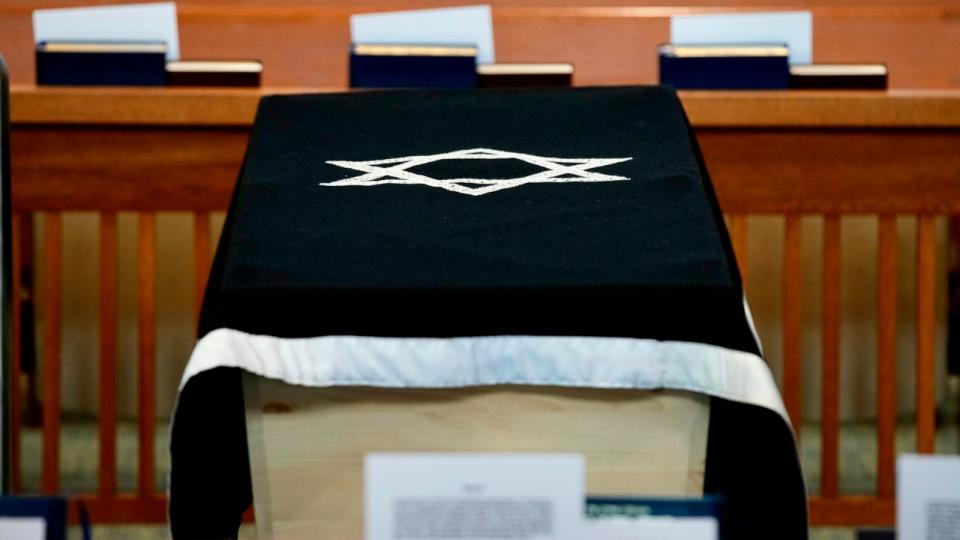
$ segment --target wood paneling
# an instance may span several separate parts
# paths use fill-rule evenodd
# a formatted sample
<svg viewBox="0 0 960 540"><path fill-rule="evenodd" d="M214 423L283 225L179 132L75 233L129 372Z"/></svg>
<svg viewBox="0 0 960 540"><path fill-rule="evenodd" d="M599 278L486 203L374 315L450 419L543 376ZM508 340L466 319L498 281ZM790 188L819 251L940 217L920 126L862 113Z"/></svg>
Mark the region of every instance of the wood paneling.
<svg viewBox="0 0 960 540"><path fill-rule="evenodd" d="M184 128L157 129L55 128L17 129L11 139L12 152L16 157L13 161L13 175L17 180L12 187L15 208L90 210L221 210L227 206L245 150L248 133L244 130L217 129L203 130Z"/></svg>
<svg viewBox="0 0 960 540"><path fill-rule="evenodd" d="M960 130L948 129L869 130L865 129L770 129L699 128L697 134L724 210L733 213L907 213L960 214L960 151ZM226 208L240 167L248 134L243 128L136 128L35 126L15 128L11 141L13 159L13 203L16 210L180 210L208 211Z"/></svg>
<svg viewBox="0 0 960 540"><path fill-rule="evenodd" d="M907 213L960 214L960 129L947 130L743 129L698 129L697 135L724 211L732 213L763 213L858 214Z"/></svg>

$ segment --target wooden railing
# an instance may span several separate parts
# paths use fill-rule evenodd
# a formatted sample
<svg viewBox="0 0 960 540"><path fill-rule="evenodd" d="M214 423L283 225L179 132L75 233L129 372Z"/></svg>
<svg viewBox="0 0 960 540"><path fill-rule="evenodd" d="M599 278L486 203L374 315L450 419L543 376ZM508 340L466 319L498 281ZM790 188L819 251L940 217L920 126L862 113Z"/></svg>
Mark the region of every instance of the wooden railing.
<svg viewBox="0 0 960 540"><path fill-rule="evenodd" d="M156 408L156 381L155 358L157 339L157 212L138 212L137 239L137 357L137 485L133 492L121 493L117 490L118 362L118 234L117 211L99 212L98 236L99 370L97 492L74 495L72 500L84 502L94 522L166 522L166 495L156 491L154 444ZM42 222L42 299L41 362L43 406L41 470L40 488L43 493L54 494L61 492L60 471L61 401L63 379L61 374L63 214L62 210L34 209L27 211L17 202L12 219L12 237L22 239L36 217ZM210 213L202 211L194 213L194 303L198 314L211 260ZM14 384L12 400L12 490L23 492L21 442L24 397L19 384ZM22 348L20 328L23 321L20 303L14 308L13 381L22 380L20 361ZM14 276L20 276L25 263L20 242L13 242Z"/></svg>
<svg viewBox="0 0 960 540"><path fill-rule="evenodd" d="M818 525L890 525L894 519L896 404L896 366L911 359L896 357L897 313L907 311L916 314L916 452L934 451L934 386L935 300L946 292L935 288L934 270L947 262L935 260L934 221L938 216L957 217L960 170L956 148L960 141L960 131L938 123L922 127L894 127L895 122L856 121L837 111L821 117L815 105L808 103L805 128L801 119L770 125L741 108L743 122L757 121L767 127L738 130L714 124L700 127L698 134L724 210L732 213L731 234L742 265L749 256L744 249L748 233L742 214L772 214L784 216L783 293L783 397L795 426L802 422L801 339L803 302L813 293L802 282L804 264L801 218L817 215L823 219L821 318L822 331L821 430L822 437L820 493L811 499L811 522ZM855 214L878 217L877 290L877 492L853 496L840 494L838 466L840 337L843 323L840 313L841 218ZM896 220L908 215L917 219L916 258L916 306L897 306L898 265ZM957 111L954 103L939 119L952 118ZM873 111L893 112L890 107L874 104ZM790 108L784 99L779 115ZM696 106L687 108L695 119ZM852 95L847 104L856 108Z"/></svg>
<svg viewBox="0 0 960 540"><path fill-rule="evenodd" d="M897 214L878 215L877 342L877 485L875 494L841 495L839 466L840 342L842 321L840 316L841 214L823 214L821 309L822 360L820 386L820 492L811 498L811 522L815 525L893 525L894 513L897 412L896 380L897 362ZM915 453L935 453L935 381L936 295L945 293L936 289L936 261L935 214L916 214L916 305L912 306L916 319L916 372ZM801 334L803 330L801 316L804 301L801 221L802 214L785 214L783 274L783 399L798 438L803 417ZM729 218L731 235L741 268L745 268L747 237L746 216L737 214Z"/></svg>
<svg viewBox="0 0 960 540"><path fill-rule="evenodd" d="M818 525L892 524L894 517L896 315L902 308L917 312L917 451L934 451L934 314L936 294L934 270L939 264L934 247L934 218L960 215L960 93L707 93L683 95L724 210L729 213L731 236L741 264L764 253L747 253L748 215L769 214L785 216L783 271L784 400L796 426L802 421L801 309L809 294L800 278L804 266L801 218L820 215L824 219L822 309L822 481L819 495L811 500L811 520ZM198 308L211 257L210 212L225 210L240 165L259 92L234 90L36 89L23 86L14 90L13 197L15 234L21 234L33 214L42 221L42 348L44 409L42 489L47 493L59 491L61 288L62 212L75 211L99 213L100 446L97 493L82 495L95 522L164 521L165 497L154 490L154 425L157 270L157 212L192 212L195 304ZM841 216L879 215L878 342L878 486L875 494L840 495L838 463L839 404ZM119 493L116 483L118 325L117 302L117 212L137 211L139 404L137 485L134 492ZM897 273L896 216L917 217L917 306L897 306L894 283ZM14 255L16 269L26 263L19 249Z"/></svg>

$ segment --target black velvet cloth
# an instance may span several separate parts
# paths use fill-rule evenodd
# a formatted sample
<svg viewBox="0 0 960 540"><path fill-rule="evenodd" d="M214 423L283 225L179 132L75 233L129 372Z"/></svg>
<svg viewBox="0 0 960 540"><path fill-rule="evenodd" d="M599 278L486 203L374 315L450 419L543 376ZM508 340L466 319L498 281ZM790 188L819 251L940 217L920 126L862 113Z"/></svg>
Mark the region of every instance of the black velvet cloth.
<svg viewBox="0 0 960 540"><path fill-rule="evenodd" d="M441 337L499 335L613 336L701 342L759 354L743 310L741 285L723 221L696 142L674 91L659 87L502 91L414 91L266 97L261 103L244 164L212 270L201 317L200 336L220 327L283 337L342 335ZM170 519L175 538L232 537L251 496L239 371L221 368L193 377L181 392L173 426ZM766 409L713 399L705 490L725 496L727 538L807 538L805 497L791 432L779 415ZM581 171L627 178L608 181L577 181L578 171L563 173L563 183L529 183L475 196L427 185L321 186L364 173L326 162L363 161L437 154L470 149L490 149L561 159L632 158L627 161L590 168L580 163ZM517 178L543 171L540 166L513 159L456 159L418 165L409 171L435 178Z"/></svg>

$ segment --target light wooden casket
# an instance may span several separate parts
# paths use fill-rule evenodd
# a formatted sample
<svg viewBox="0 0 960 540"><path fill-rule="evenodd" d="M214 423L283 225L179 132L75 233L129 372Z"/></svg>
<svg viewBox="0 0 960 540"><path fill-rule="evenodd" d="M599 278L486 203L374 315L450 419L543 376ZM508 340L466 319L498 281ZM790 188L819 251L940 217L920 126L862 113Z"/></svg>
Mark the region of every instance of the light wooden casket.
<svg viewBox="0 0 960 540"><path fill-rule="evenodd" d="M258 536L262 539L316 539L358 540L363 538L363 457L370 452L557 452L583 454L586 464L586 490L591 495L667 496L698 496L702 494L709 418L709 397L688 392L525 386L493 386L447 389L419 389L352 387L318 388L296 386L247 374L244 381L250 459Z"/></svg>

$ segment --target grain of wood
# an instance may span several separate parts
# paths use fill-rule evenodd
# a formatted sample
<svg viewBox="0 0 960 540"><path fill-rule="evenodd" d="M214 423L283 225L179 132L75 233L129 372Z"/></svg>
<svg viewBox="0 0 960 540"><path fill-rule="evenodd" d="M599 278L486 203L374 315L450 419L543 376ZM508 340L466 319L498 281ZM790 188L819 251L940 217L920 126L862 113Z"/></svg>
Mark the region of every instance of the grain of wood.
<svg viewBox="0 0 960 540"><path fill-rule="evenodd" d="M248 376L245 382L247 396L252 396L250 385L256 385L256 400L248 398L248 429L251 434L251 462L258 526L272 529L275 538L315 538L319 536L347 540L362 539L363 456L369 452L570 452L583 454L587 462L586 492L618 495L698 496L702 494L709 402L705 396L673 391L640 391L538 387L487 387L439 390L348 388L306 388ZM319 485L336 487L317 491Z"/></svg>

